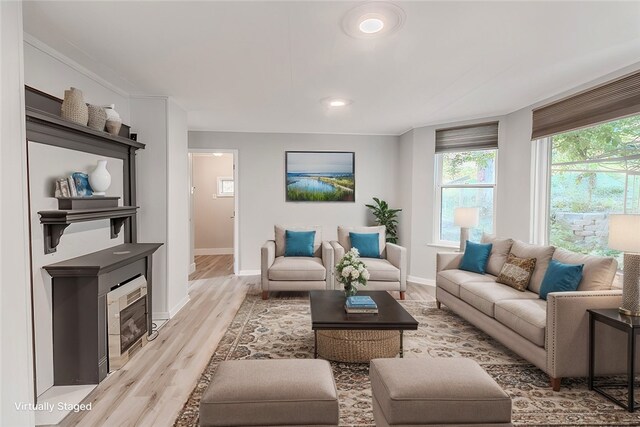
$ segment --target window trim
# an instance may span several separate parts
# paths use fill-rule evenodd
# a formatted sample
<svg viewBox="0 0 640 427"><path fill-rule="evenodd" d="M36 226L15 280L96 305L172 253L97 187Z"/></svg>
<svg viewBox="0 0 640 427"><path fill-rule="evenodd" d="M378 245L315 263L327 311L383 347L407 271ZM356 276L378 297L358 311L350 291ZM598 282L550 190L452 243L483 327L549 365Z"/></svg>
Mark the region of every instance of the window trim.
<svg viewBox="0 0 640 427"><path fill-rule="evenodd" d="M217 197L234 197L235 195L235 181L233 176L218 176L217 179ZM232 192L224 192L223 189L223 183L226 181L230 181L234 182L234 191Z"/></svg>
<svg viewBox="0 0 640 427"><path fill-rule="evenodd" d="M442 217L441 213L442 203L442 193L443 189L452 188L493 188L492 230L488 234L495 234L497 219L497 195L499 167L499 148L491 148L493 149L471 150L462 150L458 152L479 151L495 151L494 166L494 180L493 184L442 184L443 159L443 155L452 152L445 152L435 153L434 178L434 217L432 245L442 247L459 247L459 241L452 241L442 240L440 234Z"/></svg>

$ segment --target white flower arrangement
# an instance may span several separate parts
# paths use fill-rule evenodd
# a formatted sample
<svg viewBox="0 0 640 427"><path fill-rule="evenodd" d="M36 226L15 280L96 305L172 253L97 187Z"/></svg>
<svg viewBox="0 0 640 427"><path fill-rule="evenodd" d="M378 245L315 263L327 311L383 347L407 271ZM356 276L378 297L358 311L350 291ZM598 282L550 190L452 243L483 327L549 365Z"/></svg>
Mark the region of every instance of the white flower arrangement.
<svg viewBox="0 0 640 427"><path fill-rule="evenodd" d="M336 266L337 276L337 281L343 285L347 296L355 295L357 292L357 286L360 285L366 286L370 276L365 264L360 260L357 248L353 248L345 254Z"/></svg>

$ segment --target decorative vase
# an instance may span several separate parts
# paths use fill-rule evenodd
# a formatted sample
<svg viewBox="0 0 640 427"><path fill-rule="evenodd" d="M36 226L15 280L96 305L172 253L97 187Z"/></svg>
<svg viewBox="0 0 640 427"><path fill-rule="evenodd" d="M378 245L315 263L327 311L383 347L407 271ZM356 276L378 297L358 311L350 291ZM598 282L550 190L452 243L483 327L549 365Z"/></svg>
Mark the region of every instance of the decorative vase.
<svg viewBox="0 0 640 427"><path fill-rule="evenodd" d="M88 110L88 126L92 129L102 131L104 131L107 118L107 114L104 108L100 106L89 104L87 104Z"/></svg>
<svg viewBox="0 0 640 427"><path fill-rule="evenodd" d="M88 108L84 101L82 91L72 87L68 90L65 90L65 94L61 109L61 117L66 120L86 126L88 122L89 115Z"/></svg>
<svg viewBox="0 0 640 427"><path fill-rule="evenodd" d="M111 183L111 176L106 168L107 162L106 160L99 160L96 167L89 175L89 181L90 185L93 190L93 195L100 196L104 196L106 191L109 187Z"/></svg>
<svg viewBox="0 0 640 427"><path fill-rule="evenodd" d="M345 296L347 297L354 296L357 294L357 290L356 286L349 286L345 287Z"/></svg>
<svg viewBox="0 0 640 427"><path fill-rule="evenodd" d="M118 135L122 124L122 120L119 114L115 109L115 104L110 104L112 105L105 106L105 111L107 115L106 127L108 132L113 135Z"/></svg>

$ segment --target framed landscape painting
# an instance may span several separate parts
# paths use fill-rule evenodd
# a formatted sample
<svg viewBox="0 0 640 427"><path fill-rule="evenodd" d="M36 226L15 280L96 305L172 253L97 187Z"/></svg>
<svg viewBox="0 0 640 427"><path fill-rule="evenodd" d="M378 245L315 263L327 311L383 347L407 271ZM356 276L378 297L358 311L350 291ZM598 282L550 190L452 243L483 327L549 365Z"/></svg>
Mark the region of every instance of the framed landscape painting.
<svg viewBox="0 0 640 427"><path fill-rule="evenodd" d="M287 151L285 155L286 173L286 201L315 202L355 202L355 152L299 151Z"/></svg>

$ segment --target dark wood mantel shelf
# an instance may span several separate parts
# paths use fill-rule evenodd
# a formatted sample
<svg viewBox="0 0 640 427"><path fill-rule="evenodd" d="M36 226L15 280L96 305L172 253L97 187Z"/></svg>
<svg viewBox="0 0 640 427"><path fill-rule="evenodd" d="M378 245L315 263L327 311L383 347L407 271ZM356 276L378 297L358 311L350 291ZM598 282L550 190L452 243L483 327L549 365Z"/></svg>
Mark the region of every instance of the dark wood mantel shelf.
<svg viewBox="0 0 640 427"><path fill-rule="evenodd" d="M62 210L39 211L40 221L44 228L44 248L46 255L55 252L61 237L67 227L73 223L109 219L111 227L111 238L116 238L119 234L125 221L129 218L135 216L138 207L134 206L118 206L116 207L107 207L88 209Z"/></svg>

